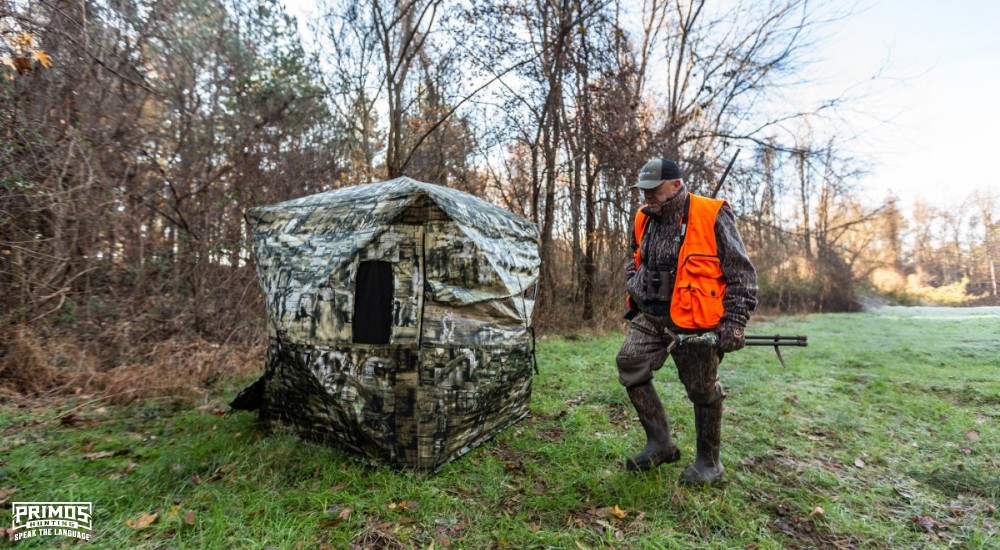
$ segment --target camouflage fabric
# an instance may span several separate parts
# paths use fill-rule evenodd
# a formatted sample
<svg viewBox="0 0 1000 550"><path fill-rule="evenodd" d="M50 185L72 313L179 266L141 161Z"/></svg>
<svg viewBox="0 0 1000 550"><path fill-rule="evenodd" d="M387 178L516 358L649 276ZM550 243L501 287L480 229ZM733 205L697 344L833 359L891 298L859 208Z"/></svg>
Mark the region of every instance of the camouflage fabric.
<svg viewBox="0 0 1000 550"><path fill-rule="evenodd" d="M311 439L335 443L356 460L433 471L528 414L531 389L531 339L528 332L539 265L536 225L470 194L405 178L340 189L248 211L259 280L266 297L269 348L259 409L262 421ZM385 345L354 343L355 293L360 263L369 261L391 263L392 284L390 337Z"/></svg>

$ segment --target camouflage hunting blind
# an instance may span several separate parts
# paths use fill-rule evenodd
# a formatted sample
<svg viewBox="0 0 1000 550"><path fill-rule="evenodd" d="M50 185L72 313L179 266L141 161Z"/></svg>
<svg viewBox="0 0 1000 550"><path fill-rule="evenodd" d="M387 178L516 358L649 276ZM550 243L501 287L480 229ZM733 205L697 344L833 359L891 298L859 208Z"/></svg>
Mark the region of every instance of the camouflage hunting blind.
<svg viewBox="0 0 1000 550"><path fill-rule="evenodd" d="M539 265L536 225L479 198L459 191L402 177L386 182L349 187L250 210L247 217L252 226L257 273L265 295L269 342L264 376L234 400L234 408L259 408L260 419L270 427L284 427L306 438L334 443L362 462L435 470L530 413L532 342L529 326Z"/></svg>

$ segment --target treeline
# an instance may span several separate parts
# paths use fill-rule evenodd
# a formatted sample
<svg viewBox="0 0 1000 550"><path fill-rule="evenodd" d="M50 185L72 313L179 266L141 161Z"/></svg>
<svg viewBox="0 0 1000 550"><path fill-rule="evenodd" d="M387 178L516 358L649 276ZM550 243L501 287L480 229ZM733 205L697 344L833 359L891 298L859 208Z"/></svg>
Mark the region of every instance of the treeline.
<svg viewBox="0 0 1000 550"><path fill-rule="evenodd" d="M338 187L405 175L481 195L538 223L543 267L535 325L552 329L618 323L628 230L639 197L628 189L645 160L662 154L679 160L692 190L709 194L737 149L742 151L722 192L739 214L743 235L760 272L763 305L784 310L856 310L856 288L880 269L922 274L929 285L982 278L996 254L996 203L981 216L983 231L954 233L955 241L921 240L919 219L910 228L920 245L907 249L907 224L892 200L874 205L856 189L862 163L845 155L843 144L822 122L845 101L840 96L804 107L793 100L799 72L817 29L838 14L806 0L755 0L723 6L702 0L508 1L479 6L447 0L331 0L320 5L305 43L295 21L276 0L9 1L0 3L0 271L0 370L56 336L72 339L75 361L99 370L144 361L157 344L194 339L222 347L261 340L263 308L252 267L244 213L248 208Z"/></svg>

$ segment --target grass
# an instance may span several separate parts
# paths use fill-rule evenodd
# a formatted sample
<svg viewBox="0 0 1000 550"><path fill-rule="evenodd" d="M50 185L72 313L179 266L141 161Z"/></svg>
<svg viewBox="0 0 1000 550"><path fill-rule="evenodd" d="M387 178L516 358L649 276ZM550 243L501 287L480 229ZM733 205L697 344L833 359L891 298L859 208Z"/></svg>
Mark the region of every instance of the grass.
<svg viewBox="0 0 1000 550"><path fill-rule="evenodd" d="M541 339L532 416L429 478L356 465L335 450L279 434L266 436L255 429L250 414L219 415L239 383L195 401L156 400L120 409L82 398L45 405L9 399L0 408L0 528L10 525L12 501L94 501L94 546L101 548L827 548L1000 547L1000 421L1000 308L887 308L871 313L792 317L751 324L752 333L809 334L811 346L784 351L788 369L782 369L769 348L747 349L727 356L720 371L728 391L722 438L727 480L719 487L689 488L677 484L680 472L693 456L692 413L670 362L655 378L683 453L682 462L639 475L622 472L622 458L642 448L641 430L615 373L614 358L623 334ZM46 537L19 542L17 547L70 547L75 539Z"/></svg>

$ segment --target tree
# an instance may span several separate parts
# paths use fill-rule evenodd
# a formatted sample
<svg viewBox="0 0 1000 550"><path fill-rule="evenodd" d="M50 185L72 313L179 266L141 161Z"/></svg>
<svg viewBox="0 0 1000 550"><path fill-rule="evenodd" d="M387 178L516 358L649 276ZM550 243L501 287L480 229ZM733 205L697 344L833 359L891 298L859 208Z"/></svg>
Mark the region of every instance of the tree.
<svg viewBox="0 0 1000 550"><path fill-rule="evenodd" d="M13 174L0 195L0 248L11 251L0 276L8 319L32 321L81 319L91 323L89 330L129 344L103 347L95 336L87 346L113 364L145 338L189 331L207 337L225 337L238 327L247 303L219 290L221 284L253 282L252 273L243 268L248 258L243 214L248 206L321 187L333 168L339 137L321 122L327 117L322 90L298 43L293 23L273 0L249 5L204 0L173 0L168 3L129 2L114 4L87 3L71 11L57 3L33 7L40 45L58 61L49 72L27 75L31 82L5 81L4 128L12 154L3 156L4 173Z"/></svg>

